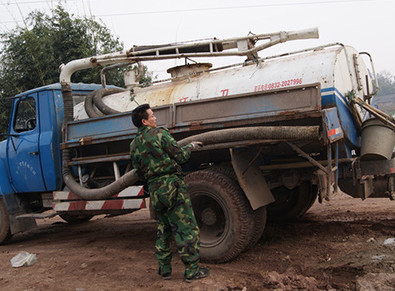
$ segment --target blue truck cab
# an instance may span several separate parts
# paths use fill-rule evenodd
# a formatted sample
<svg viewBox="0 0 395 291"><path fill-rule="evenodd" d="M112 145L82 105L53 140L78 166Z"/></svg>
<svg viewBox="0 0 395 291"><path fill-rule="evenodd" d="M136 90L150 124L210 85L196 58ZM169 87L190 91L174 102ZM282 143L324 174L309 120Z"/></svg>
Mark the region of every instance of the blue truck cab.
<svg viewBox="0 0 395 291"><path fill-rule="evenodd" d="M11 232L16 232L31 227L26 218L12 219L18 215L34 211L47 207L43 204L42 193L50 192L62 189L61 156L60 145L61 141L63 114L63 102L60 84L52 84L24 92L13 98L9 127L7 138L0 143L0 190L1 200L10 217ZM99 85L73 84L72 89L75 96L83 96L100 87Z"/></svg>
<svg viewBox="0 0 395 291"><path fill-rule="evenodd" d="M7 139L1 143L0 150L0 155L2 171L6 176L1 175L3 180L0 186L1 191L1 195L16 193L47 192L61 189L62 184L60 146L61 140L61 130L63 118L63 104L60 84L53 84L28 91L14 97L9 129ZM85 95L94 90L100 87L97 85L73 84L73 91L75 95ZM5 187L6 183L7 180L9 185Z"/></svg>

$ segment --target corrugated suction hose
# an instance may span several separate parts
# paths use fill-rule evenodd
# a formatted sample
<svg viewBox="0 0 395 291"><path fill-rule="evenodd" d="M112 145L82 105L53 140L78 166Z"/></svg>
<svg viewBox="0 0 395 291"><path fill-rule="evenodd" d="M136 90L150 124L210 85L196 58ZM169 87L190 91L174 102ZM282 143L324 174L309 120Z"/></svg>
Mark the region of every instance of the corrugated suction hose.
<svg viewBox="0 0 395 291"><path fill-rule="evenodd" d="M91 118L113 114L119 113L119 111L113 109L108 106L103 102L102 98L105 96L123 92L127 91L126 90L117 88L102 88L97 90L96 90L89 93L85 99L84 105L87 115ZM98 110L97 109L96 111L94 107L95 105Z"/></svg>
<svg viewBox="0 0 395 291"><path fill-rule="evenodd" d="M234 128L215 130L192 136L179 141L178 145L183 146L193 141L201 141L205 145L219 144L224 143L241 141L265 139L282 140L311 140L318 139L319 133L319 126L259 126L257 127L250 127Z"/></svg>
<svg viewBox="0 0 395 291"><path fill-rule="evenodd" d="M217 130L204 133L189 137L178 142L181 147L193 141L202 141L204 145L217 144L229 142L262 139L291 140L316 140L319 136L319 126L298 126L294 127L288 126L273 126L267 127L257 127L237 128ZM75 194L86 200L107 199L118 193L127 187L133 185L138 181L138 177L134 170L127 173L112 183L104 187L96 189L90 189L82 187L75 179L70 168L66 166L71 159L70 150L66 149L63 152L63 179L68 188Z"/></svg>

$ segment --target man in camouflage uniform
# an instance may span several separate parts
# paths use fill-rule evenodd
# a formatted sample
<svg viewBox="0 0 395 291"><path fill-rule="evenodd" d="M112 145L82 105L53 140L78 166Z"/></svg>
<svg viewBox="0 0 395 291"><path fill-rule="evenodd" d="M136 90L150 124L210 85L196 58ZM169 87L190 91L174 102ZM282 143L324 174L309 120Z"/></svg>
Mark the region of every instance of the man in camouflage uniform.
<svg viewBox="0 0 395 291"><path fill-rule="evenodd" d="M152 205L156 213L158 227L157 231L156 254L159 263L158 274L165 279L170 279L172 254L171 245L172 234L177 245L179 255L185 266L184 276L187 282L206 277L209 273L209 268L199 268L198 264L200 260L200 242L199 229L192 208L191 200L187 194L180 165L188 161L192 150L199 148L202 144L198 142L194 142L183 147L179 147L167 129L156 127L156 119L148 103L137 107L132 113L132 121L138 129L137 135L130 145L130 154L133 167L141 178L147 182Z"/></svg>

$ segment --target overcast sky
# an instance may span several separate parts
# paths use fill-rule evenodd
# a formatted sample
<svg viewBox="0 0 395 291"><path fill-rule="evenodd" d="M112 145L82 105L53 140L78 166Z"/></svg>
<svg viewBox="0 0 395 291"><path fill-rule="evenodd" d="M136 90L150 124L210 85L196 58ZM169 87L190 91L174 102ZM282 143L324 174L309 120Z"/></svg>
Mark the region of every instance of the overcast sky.
<svg viewBox="0 0 395 291"><path fill-rule="evenodd" d="M372 55L377 72L388 71L395 76L395 39L394 35L395 23L395 0L261 0L234 0L164 1L142 0L138 1L106 0L68 0L61 2L68 12L81 16L93 16L103 21L113 34L119 37L127 49L133 45L156 44L216 37L220 39L247 35L250 31L257 34L319 27L320 38L316 40L301 40L286 44L282 44L260 53L261 57L267 56L290 50L305 48L336 42L340 42L354 47L359 51L367 51ZM18 25L23 25L22 19L34 10L50 11L51 7L55 7L58 1L42 0L0 0L0 31L7 31ZM159 75L164 75L165 68L147 65Z"/></svg>

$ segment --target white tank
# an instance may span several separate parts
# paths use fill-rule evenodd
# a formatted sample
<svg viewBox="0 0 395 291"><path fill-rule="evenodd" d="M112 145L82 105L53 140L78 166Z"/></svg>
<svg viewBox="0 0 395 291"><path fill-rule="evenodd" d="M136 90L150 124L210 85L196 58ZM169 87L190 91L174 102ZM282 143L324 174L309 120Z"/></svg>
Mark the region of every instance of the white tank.
<svg viewBox="0 0 395 291"><path fill-rule="evenodd" d="M160 83L144 88L134 88L133 96L137 103L132 101L129 92L114 94L103 98L104 104L116 110L122 112L133 110L139 104L149 103L152 107L162 105L181 102L260 91L273 90L313 83L320 83L322 92L331 92L345 104L344 96L353 89L361 99L367 92L366 80L368 80L370 94L373 93L374 88L367 68L358 52L352 47L340 45L332 45L300 52L292 53L282 56L265 58L257 64L253 63L245 66L234 67L218 71L209 71L210 64L186 65L184 70L180 67L173 68L168 70L175 78L171 81ZM84 119L88 117L85 112L83 104L78 104L74 110L74 119ZM196 70L204 72L196 74Z"/></svg>

